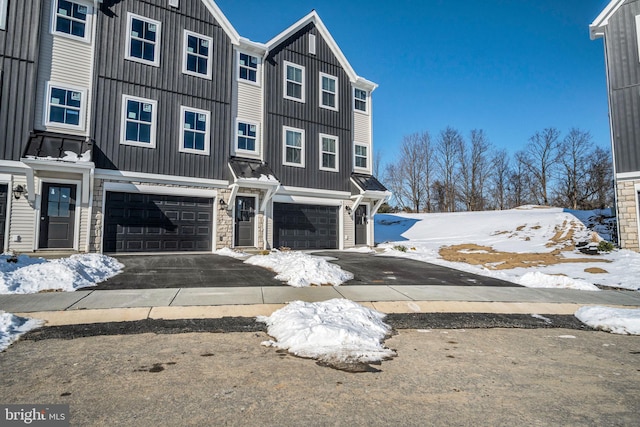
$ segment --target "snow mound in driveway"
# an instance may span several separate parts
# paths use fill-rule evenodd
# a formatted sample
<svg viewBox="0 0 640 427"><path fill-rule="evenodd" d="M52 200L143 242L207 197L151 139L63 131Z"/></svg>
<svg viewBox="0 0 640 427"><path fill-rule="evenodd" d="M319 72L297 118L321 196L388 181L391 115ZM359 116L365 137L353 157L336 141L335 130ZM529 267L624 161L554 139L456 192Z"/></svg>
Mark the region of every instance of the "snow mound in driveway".
<svg viewBox="0 0 640 427"><path fill-rule="evenodd" d="M268 334L277 341L267 341L262 344L284 349L297 356L316 359L331 365L342 363L375 363L396 356L394 351L384 347L382 343L391 333L391 327L382 321L386 315L345 299L334 299L325 302L311 303L295 301L275 312L269 317L261 316L256 319L268 325Z"/></svg>
<svg viewBox="0 0 640 427"><path fill-rule="evenodd" d="M327 262L324 258L300 252L285 252L275 251L265 255L257 255L252 257L245 261L245 263L258 266L269 269L278 273L274 278L285 282L289 285L295 287L307 287L313 285L329 285L338 286L354 277L352 273L343 270L337 265Z"/></svg>
<svg viewBox="0 0 640 427"><path fill-rule="evenodd" d="M15 293L35 293L48 290L73 291L77 289L97 284L119 273L124 266L115 259L111 257L99 254L78 254L65 258L50 260L39 258L32 258L25 255L14 257L5 254L0 257L0 294Z"/></svg>

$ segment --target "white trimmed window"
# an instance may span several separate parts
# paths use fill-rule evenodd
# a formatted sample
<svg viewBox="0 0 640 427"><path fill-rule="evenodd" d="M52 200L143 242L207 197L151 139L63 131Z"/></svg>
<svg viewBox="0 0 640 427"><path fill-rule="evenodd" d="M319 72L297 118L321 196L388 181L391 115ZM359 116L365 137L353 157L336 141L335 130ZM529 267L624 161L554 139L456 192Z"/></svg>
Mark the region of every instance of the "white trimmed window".
<svg viewBox="0 0 640 427"><path fill-rule="evenodd" d="M159 66L160 62L160 57L161 23L129 12L128 15L128 30L126 59L144 63L150 65Z"/></svg>
<svg viewBox="0 0 640 427"><path fill-rule="evenodd" d="M84 112L86 108L86 89L76 88L49 82L47 84L47 94L45 112L45 126L63 127L73 129L84 129Z"/></svg>
<svg viewBox="0 0 640 427"><path fill-rule="evenodd" d="M337 172L339 170L338 163L338 138L332 135L320 134L320 164L319 166L321 170Z"/></svg>
<svg viewBox="0 0 640 427"><path fill-rule="evenodd" d="M258 124L250 122L238 120L236 130L236 152L243 152L252 154L256 154L258 151L258 141L259 129Z"/></svg>
<svg viewBox="0 0 640 427"><path fill-rule="evenodd" d="M258 57L247 54L246 53L238 52L238 80L243 81L259 84L258 79L258 69L260 61Z"/></svg>
<svg viewBox="0 0 640 427"><path fill-rule="evenodd" d="M184 33L184 44L183 51L184 51L182 72L194 76L210 79L212 75L212 70L211 61L212 63L213 42L212 38L185 30Z"/></svg>
<svg viewBox="0 0 640 427"><path fill-rule="evenodd" d="M155 148L156 144L157 110L157 101L125 95L123 95L121 126L121 144L138 146L149 148Z"/></svg>
<svg viewBox="0 0 640 427"><path fill-rule="evenodd" d="M359 143L354 143L354 168L356 169L369 170L369 149L368 145Z"/></svg>
<svg viewBox="0 0 640 427"><path fill-rule="evenodd" d="M179 152L209 155L210 151L210 112L207 111L181 106L181 130Z"/></svg>
<svg viewBox="0 0 640 427"><path fill-rule="evenodd" d="M52 12L51 33L85 41L89 41L91 34L90 22L92 10L89 6L72 1L64 0L52 0L52 5L53 9Z"/></svg>
<svg viewBox="0 0 640 427"><path fill-rule="evenodd" d="M329 75L324 73L320 73L320 107L338 111L338 81L337 77Z"/></svg>
<svg viewBox="0 0 640 427"><path fill-rule="evenodd" d="M305 167L305 131L301 129L292 128L284 126L283 129L283 164L285 165L299 167Z"/></svg>
<svg viewBox="0 0 640 427"><path fill-rule="evenodd" d="M0 30L6 30L6 26L8 10L8 0L0 0Z"/></svg>
<svg viewBox="0 0 640 427"><path fill-rule="evenodd" d="M305 67L285 61L284 62L284 98L305 103Z"/></svg>
<svg viewBox="0 0 640 427"><path fill-rule="evenodd" d="M358 88L354 88L354 110L366 113L368 112L368 95L367 91Z"/></svg>

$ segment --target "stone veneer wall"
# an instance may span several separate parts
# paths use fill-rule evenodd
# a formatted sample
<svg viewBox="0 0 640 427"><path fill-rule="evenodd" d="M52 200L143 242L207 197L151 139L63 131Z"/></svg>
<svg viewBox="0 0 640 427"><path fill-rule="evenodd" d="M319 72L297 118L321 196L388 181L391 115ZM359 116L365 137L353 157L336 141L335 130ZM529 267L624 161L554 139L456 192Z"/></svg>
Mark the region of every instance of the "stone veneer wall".
<svg viewBox="0 0 640 427"><path fill-rule="evenodd" d="M640 252L640 248L638 224L638 197L635 185L640 185L640 180L631 180L629 181L618 181L617 186L617 216L619 224L620 236L620 244L623 249L628 249Z"/></svg>

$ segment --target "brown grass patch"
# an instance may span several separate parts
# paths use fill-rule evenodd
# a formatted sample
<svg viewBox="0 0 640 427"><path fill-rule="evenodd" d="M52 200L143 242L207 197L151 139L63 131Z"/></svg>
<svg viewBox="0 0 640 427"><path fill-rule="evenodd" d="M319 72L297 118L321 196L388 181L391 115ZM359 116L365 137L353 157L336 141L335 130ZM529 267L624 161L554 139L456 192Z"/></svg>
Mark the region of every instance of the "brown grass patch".
<svg viewBox="0 0 640 427"><path fill-rule="evenodd" d="M609 272L605 270L597 267L591 267L584 270L585 272L593 274L606 274Z"/></svg>
<svg viewBox="0 0 640 427"><path fill-rule="evenodd" d="M473 265L480 265L491 270L503 270L517 268L519 267L524 268L553 265L565 263L579 263L610 262L610 261L594 257L588 258L565 258L562 254L563 251L573 251L573 245L568 245L548 253L514 253L497 251L490 247L473 244L463 244L461 245L448 246L440 249L439 253L442 258L448 261L455 262L461 262Z"/></svg>

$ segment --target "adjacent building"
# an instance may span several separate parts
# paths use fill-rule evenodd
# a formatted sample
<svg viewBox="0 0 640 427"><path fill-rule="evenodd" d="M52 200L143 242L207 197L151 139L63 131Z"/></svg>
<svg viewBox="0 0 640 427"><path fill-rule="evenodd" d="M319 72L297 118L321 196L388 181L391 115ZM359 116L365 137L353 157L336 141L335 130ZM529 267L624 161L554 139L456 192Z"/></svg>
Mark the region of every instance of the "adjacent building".
<svg viewBox="0 0 640 427"><path fill-rule="evenodd" d="M620 245L623 248L640 251L639 233L640 229L639 205L640 193L640 2L635 0L612 0L590 26L591 39L603 38L604 42L612 144L612 149L614 160L614 173L616 185L616 198Z"/></svg>
<svg viewBox="0 0 640 427"><path fill-rule="evenodd" d="M210 252L223 247L244 248L340 249L374 243L372 216L391 193L372 175L372 93L377 86L356 74L315 10L264 44L241 37L212 0L99 1L95 0L0 0L0 238L4 249L25 252L56 250L88 252Z"/></svg>

